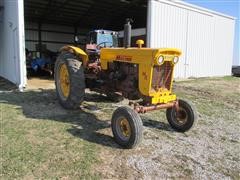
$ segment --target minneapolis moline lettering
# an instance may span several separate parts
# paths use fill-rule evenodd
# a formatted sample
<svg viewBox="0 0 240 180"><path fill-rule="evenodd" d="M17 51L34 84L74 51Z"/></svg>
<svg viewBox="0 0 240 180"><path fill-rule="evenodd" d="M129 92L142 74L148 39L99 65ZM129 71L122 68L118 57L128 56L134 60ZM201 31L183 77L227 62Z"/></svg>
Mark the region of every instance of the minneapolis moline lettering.
<svg viewBox="0 0 240 180"><path fill-rule="evenodd" d="M123 61L132 61L132 57L130 56L121 55L117 55L116 58L116 60Z"/></svg>

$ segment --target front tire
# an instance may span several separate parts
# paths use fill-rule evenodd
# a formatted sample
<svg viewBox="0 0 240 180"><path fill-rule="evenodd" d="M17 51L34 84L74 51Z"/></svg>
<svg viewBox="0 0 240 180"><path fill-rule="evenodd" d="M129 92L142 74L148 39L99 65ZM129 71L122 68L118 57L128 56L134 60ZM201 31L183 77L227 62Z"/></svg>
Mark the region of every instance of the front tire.
<svg viewBox="0 0 240 180"><path fill-rule="evenodd" d="M166 114L167 119L172 128L176 130L176 131L183 132L187 131L193 127L193 126L197 121L198 117L197 116L197 112L194 106L191 102L184 100L179 99L178 101L179 105L179 109L178 112L177 112L175 107L169 108L167 109Z"/></svg>
<svg viewBox="0 0 240 180"><path fill-rule="evenodd" d="M80 105L84 98L85 92L85 83L84 70L82 64L82 62L73 54L69 52L62 52L57 59L55 66L54 74L55 82L57 97L60 103L64 108L69 109L75 109L79 108Z"/></svg>
<svg viewBox="0 0 240 180"><path fill-rule="evenodd" d="M114 137L115 141L120 145L125 148L133 148L141 142L143 131L143 126L142 121L138 113L128 107L118 107L114 112L112 116L111 127L112 125L112 130Z"/></svg>

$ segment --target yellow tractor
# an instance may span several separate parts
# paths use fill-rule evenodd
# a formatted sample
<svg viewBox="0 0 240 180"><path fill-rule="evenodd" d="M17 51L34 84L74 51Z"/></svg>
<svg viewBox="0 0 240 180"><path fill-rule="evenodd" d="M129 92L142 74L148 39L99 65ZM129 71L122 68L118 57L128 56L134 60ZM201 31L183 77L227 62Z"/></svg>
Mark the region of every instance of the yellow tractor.
<svg viewBox="0 0 240 180"><path fill-rule="evenodd" d="M182 132L189 130L197 120L197 113L192 103L181 99L177 99L176 95L172 92L173 74L174 67L177 63L181 54L180 50L172 48L142 48L143 42L141 39L136 42L138 47L134 48L130 47L131 41L131 25L128 19L124 27L124 47L118 47L117 38L117 33L112 31L98 30L90 33L86 47L86 52L77 47L71 46L64 46L60 51L61 53L57 59L55 66L55 81L57 96L61 105L68 109L74 109L79 108L82 101L84 100L85 88L113 97L116 95L129 99L129 106L120 107L115 110L112 116L111 125L114 138L117 143L125 148L133 148L141 141L143 132L143 125L139 114L161 109L166 109L166 116L169 123L173 129Z"/></svg>

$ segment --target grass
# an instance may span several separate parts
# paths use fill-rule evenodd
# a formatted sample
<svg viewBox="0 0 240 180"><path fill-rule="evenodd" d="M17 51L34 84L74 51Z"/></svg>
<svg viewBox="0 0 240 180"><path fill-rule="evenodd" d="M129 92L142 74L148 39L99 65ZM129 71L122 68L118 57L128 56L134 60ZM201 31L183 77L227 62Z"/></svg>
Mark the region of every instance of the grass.
<svg viewBox="0 0 240 180"><path fill-rule="evenodd" d="M0 99L5 99L0 103L1 113L1 178L4 179L17 179L21 178L25 179L32 178L44 178L55 179L59 178L76 179L82 178L85 179L96 179L97 175L92 170L93 166L98 162L96 154L98 152L95 144L81 139L67 132L72 128L72 122L77 120L75 112L68 112L64 110L61 116L55 117L54 113L48 110L48 101L39 101L45 93L37 92L29 92L25 94L18 93L8 94L0 94ZM31 106L34 109L39 108L35 114L31 110ZM42 113L41 117L37 114ZM31 100L35 98L35 102ZM70 118L74 116L71 120Z"/></svg>

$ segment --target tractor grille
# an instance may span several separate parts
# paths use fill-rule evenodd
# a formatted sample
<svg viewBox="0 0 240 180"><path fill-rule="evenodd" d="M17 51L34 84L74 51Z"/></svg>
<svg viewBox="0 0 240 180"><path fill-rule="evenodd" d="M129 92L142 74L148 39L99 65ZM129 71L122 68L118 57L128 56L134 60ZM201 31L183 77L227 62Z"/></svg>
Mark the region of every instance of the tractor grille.
<svg viewBox="0 0 240 180"><path fill-rule="evenodd" d="M153 71L152 84L152 88L157 91L160 88L165 88L169 90L170 90L172 74L172 67L171 62L166 61L163 65L159 66L154 66Z"/></svg>

